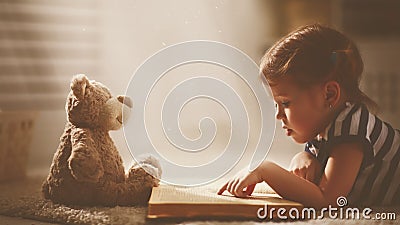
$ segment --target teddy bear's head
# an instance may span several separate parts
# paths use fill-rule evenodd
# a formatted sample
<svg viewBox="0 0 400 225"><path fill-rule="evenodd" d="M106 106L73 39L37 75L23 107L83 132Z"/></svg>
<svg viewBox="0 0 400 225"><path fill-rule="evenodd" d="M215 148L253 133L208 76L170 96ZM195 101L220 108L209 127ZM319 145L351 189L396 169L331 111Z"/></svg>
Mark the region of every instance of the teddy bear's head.
<svg viewBox="0 0 400 225"><path fill-rule="evenodd" d="M85 75L80 74L73 77L70 87L71 89L67 99L66 106L67 117L69 122L78 127L97 128L108 130L116 130L122 127L123 120L126 120L132 107L132 103L128 96L121 96L113 97L110 92L109 89L102 84L93 80L89 80Z"/></svg>

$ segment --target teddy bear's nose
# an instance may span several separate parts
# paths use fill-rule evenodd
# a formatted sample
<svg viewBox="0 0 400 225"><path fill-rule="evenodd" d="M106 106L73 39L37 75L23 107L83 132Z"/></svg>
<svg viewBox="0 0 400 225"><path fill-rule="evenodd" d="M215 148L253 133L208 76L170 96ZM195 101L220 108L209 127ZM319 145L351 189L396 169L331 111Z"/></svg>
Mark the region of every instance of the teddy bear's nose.
<svg viewBox="0 0 400 225"><path fill-rule="evenodd" d="M133 106L132 101L128 96L118 96L117 98L119 102L120 102L126 105L130 108L134 107Z"/></svg>

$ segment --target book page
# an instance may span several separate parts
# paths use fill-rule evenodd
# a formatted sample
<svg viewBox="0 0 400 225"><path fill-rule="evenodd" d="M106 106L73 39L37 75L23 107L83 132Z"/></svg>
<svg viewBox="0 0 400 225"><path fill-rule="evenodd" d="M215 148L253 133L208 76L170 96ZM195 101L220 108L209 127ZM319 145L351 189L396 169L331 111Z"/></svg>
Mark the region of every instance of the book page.
<svg viewBox="0 0 400 225"><path fill-rule="evenodd" d="M166 204L164 203L173 204L229 204L262 205L266 204L273 205L294 205L292 204L301 205L291 201L285 200L280 197L276 194L257 192L254 193L250 196L242 198L235 197L227 192L224 192L223 195L218 195L217 192L218 189L210 187L195 187L185 188L169 186L165 185L160 185L162 186L153 188L152 196L148 204Z"/></svg>
<svg viewBox="0 0 400 225"><path fill-rule="evenodd" d="M262 183L258 183L255 187L253 194L276 194L276 193L267 183L263 182ZM223 185L218 186L214 184L209 184L211 185L202 186L205 188L211 190L209 191L213 191L217 192L222 186ZM227 191L224 193L228 193Z"/></svg>

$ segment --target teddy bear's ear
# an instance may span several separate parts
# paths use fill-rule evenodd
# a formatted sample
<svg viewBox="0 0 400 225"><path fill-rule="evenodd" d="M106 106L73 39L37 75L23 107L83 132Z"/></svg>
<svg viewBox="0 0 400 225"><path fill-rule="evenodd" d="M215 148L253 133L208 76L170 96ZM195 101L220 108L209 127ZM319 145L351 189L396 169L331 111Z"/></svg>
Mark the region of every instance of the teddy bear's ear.
<svg viewBox="0 0 400 225"><path fill-rule="evenodd" d="M87 86L90 84L88 78L83 74L80 74L76 75L72 78L70 87L73 93L78 99L82 99L84 97Z"/></svg>

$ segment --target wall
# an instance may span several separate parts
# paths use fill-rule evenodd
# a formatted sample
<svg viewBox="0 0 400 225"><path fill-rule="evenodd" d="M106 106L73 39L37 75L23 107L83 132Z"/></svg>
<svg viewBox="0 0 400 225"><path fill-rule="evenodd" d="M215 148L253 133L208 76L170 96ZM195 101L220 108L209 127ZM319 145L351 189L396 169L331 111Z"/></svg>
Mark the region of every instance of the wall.
<svg viewBox="0 0 400 225"><path fill-rule="evenodd" d="M97 70L87 71L83 68L76 68L76 73L87 72L90 77L106 84L114 94L124 94L131 77L137 68L150 56L161 49L180 42L191 40L212 40L227 43L245 52L257 63L265 50L284 33L302 24L319 21L340 28L344 28L342 1L330 1L326 4L318 1L265 1L261 0L251 1L227 1L213 0L197 1L193 0L147 1L103 1L91 2L98 15L97 24L99 26L96 38L99 42L99 50ZM369 84L384 80L381 84L390 83L391 77L398 77L398 65L396 56L399 52L398 37L389 37L383 36L370 38L366 36L354 36L354 40L358 43L365 61L366 78L363 82L363 86L368 94L384 105L383 109L396 107L397 111L387 111L380 115L396 127L400 126L398 114L399 102L394 96L398 94L398 86L394 86L396 93L380 91L391 88L369 87ZM53 153L57 147L65 122L65 113L61 107L56 110L41 111L35 127L35 134L32 145L30 163L31 172L42 172L48 170ZM237 87L239 93L245 97L247 91L246 86L234 79L229 78L229 73L221 68L211 67L203 64L185 66L173 71L158 84L158 88L152 95L151 117L157 118L161 100L171 87L182 79L206 73L214 75ZM214 117L224 123L227 119L226 113L211 102L199 101L184 110L181 118L185 134L191 137L198 135L197 122L206 111L212 111ZM276 136L268 158L286 167L292 155L302 150L303 146L296 144L284 134L279 122L276 122ZM125 161L126 167L132 163L132 158L125 142L122 130L111 133ZM161 145L166 142L155 119L149 121L153 135L158 136ZM255 101L250 97L247 103L249 112L256 114ZM259 117L253 115L251 124L255 133L259 128ZM227 140L219 136L213 149L221 147ZM257 137L252 133L248 148L253 148ZM90 32L92 28L83 25L78 27L84 32ZM222 125L220 130L224 135L227 131ZM388 79L380 79L381 73ZM68 88L68 83L63 84ZM385 93L382 98L381 93Z"/></svg>
<svg viewBox="0 0 400 225"><path fill-rule="evenodd" d="M155 1L138 1L133 3L129 1L116 2L103 2L103 21L105 33L103 37L104 45L104 62L101 70L105 77L112 75L115 79L106 81L113 90L124 90L131 76L141 63L157 51L170 45L189 40L213 40L229 44L241 50L250 56L257 64L263 53L278 37L279 24L276 20L275 2L271 1L178 1L174 0L165 2ZM202 64L201 66L192 65L177 69L167 75L159 82L155 93L151 97L156 100L150 101L155 109L148 112L158 112L161 101L172 85L195 74L208 74L220 78L236 87L243 97L246 93L246 87L228 76L224 70ZM290 157L300 147L289 143L293 142L284 136L283 132L278 132L278 139L274 144L275 148L270 155L273 159L286 166L288 165L286 154ZM221 124L227 118L224 112L214 106L212 102L200 102L184 112L189 115L201 114L201 111L214 111L214 118L221 118ZM186 136L197 137L197 120L183 115L181 124ZM160 131L160 125L153 121L149 126L158 145L167 148L168 144ZM125 159L129 159L129 152L124 144L122 132L116 132L113 136L117 141ZM215 148L221 147L230 136L224 138L216 139ZM253 129L248 148L254 148L256 142ZM254 100L246 103L249 110L254 112ZM252 117L252 127L259 126L260 118L256 119ZM288 149L284 154L280 153L281 149ZM158 118L157 113L153 113L154 118ZM221 128L219 132L225 132Z"/></svg>
<svg viewBox="0 0 400 225"><path fill-rule="evenodd" d="M166 46L189 40L213 40L229 44L239 49L248 55L257 63L265 50L278 38L279 24L276 20L275 2L271 1L216 1L212 0L200 1L177 1L102 1L94 2L98 20L96 24L96 38L99 42L99 62L96 70L87 72L89 77L104 83L111 89L114 94L123 94L131 77L136 69L150 56ZM30 163L31 173L42 173L48 170L54 152L57 146L65 124L65 113L61 107L56 110L41 111L36 124L31 152ZM190 65L171 72L159 85L152 101L154 109L160 106L158 102L173 84L184 78L200 72L217 76L236 87L239 93L244 96L248 93L245 84L229 77L233 75L221 68L209 66L205 65ZM214 113L214 117L222 122L227 120L226 112L217 107L212 102L200 101L184 111L182 118L186 136L197 136L197 119L194 123L191 116L197 113L200 118L205 109ZM302 147L296 145L279 130L281 125L277 124L277 137L269 157L285 166L289 163L288 159ZM121 130L111 132L127 166L132 163L132 158L125 142L123 132ZM257 131L260 125L260 118L252 115L251 125L253 129L248 148L254 148L257 140ZM227 131L221 128L213 151L223 146L229 136L222 137ZM255 99L249 98L246 104L252 114L257 115ZM83 24L78 28L83 32L92 32L93 27L88 27ZM158 135L159 124L150 121L154 134ZM77 68L75 73L86 72L81 68ZM69 83L63 83L66 88Z"/></svg>

